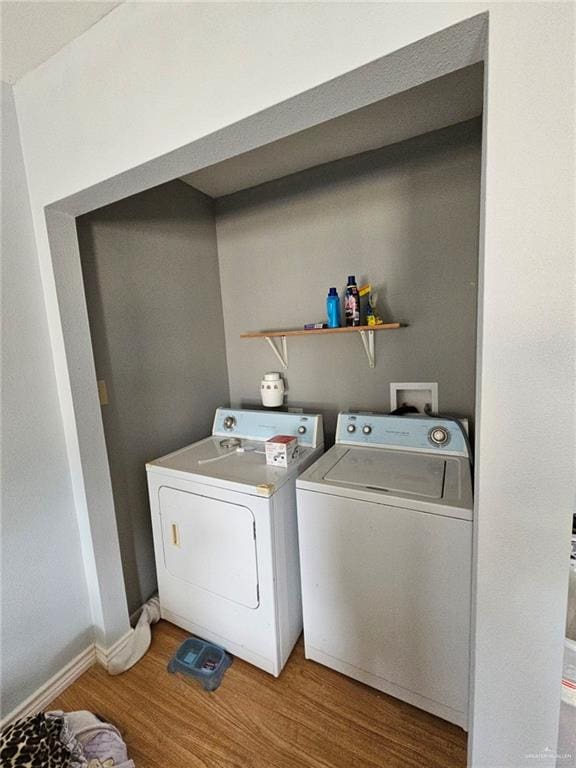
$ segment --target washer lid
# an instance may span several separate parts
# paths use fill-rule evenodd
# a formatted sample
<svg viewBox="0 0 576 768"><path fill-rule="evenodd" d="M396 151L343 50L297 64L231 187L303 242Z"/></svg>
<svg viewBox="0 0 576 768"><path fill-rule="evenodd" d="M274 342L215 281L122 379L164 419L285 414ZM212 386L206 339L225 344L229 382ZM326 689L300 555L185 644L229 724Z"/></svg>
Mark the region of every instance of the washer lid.
<svg viewBox="0 0 576 768"><path fill-rule="evenodd" d="M323 476L324 480L365 488L411 495L429 499L442 499L444 491L444 481L446 469L446 462L442 457L403 452L389 451L385 449L351 449Z"/></svg>

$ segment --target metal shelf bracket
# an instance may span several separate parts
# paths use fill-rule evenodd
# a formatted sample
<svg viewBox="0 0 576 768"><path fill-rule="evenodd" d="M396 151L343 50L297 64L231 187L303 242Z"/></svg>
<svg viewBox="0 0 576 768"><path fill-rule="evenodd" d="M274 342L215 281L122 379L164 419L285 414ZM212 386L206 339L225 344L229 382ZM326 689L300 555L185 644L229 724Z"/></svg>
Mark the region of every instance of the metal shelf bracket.
<svg viewBox="0 0 576 768"><path fill-rule="evenodd" d="M368 361L369 367L374 369L375 365L374 337L374 331L370 330L366 331L361 329L359 332L364 348Z"/></svg>
<svg viewBox="0 0 576 768"><path fill-rule="evenodd" d="M288 359L287 340L286 336L280 336L280 350L276 345L271 337L265 336L264 338L268 343L272 350L284 369L288 369Z"/></svg>

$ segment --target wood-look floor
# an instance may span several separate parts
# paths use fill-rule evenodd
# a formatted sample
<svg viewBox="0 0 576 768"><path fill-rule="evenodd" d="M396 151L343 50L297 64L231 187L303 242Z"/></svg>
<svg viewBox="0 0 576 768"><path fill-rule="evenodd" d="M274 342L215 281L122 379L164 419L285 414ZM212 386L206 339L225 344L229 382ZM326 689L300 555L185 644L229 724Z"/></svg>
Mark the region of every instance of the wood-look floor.
<svg viewBox="0 0 576 768"><path fill-rule="evenodd" d="M99 665L90 669L52 703L49 708L67 710L90 709L119 726L138 768L461 768L466 765L466 736L463 730L304 658L303 645L300 640L281 676L277 679L236 658L216 693L207 693L194 681L166 672L167 662L187 633L164 621L154 626L152 647L143 660L125 674L112 678Z"/></svg>

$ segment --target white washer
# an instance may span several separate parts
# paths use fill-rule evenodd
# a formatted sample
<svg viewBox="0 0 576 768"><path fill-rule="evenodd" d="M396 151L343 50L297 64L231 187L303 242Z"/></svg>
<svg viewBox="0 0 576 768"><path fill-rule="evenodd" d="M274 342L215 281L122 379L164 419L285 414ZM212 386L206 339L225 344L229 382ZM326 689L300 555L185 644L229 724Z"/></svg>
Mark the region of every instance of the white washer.
<svg viewBox="0 0 576 768"><path fill-rule="evenodd" d="M470 456L466 437L458 421L433 417L339 414L336 444L297 480L297 494L306 656L378 689L466 728L468 708L472 526L473 507Z"/></svg>
<svg viewBox="0 0 576 768"><path fill-rule="evenodd" d="M302 629L302 617L295 492L295 477L319 456L323 449L322 417L318 415L224 409L216 410L212 436L146 465L151 508L156 563L162 617L204 638L217 643L236 655L274 675L279 675ZM287 469L266 466L264 441L277 434L298 436L300 458ZM231 440L240 442L239 446L226 447Z"/></svg>

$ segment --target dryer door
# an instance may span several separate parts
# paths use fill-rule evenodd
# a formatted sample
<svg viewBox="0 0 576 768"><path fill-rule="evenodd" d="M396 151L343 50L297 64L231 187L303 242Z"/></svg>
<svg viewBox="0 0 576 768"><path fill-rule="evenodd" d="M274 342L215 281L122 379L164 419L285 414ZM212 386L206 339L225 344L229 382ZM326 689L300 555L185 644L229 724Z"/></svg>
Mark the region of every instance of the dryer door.
<svg viewBox="0 0 576 768"><path fill-rule="evenodd" d="M209 592L249 608L257 608L259 603L258 576L254 516L248 507L164 486L159 489L160 513L163 549L166 570L173 576Z"/></svg>

